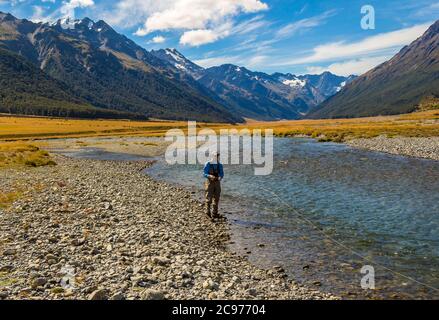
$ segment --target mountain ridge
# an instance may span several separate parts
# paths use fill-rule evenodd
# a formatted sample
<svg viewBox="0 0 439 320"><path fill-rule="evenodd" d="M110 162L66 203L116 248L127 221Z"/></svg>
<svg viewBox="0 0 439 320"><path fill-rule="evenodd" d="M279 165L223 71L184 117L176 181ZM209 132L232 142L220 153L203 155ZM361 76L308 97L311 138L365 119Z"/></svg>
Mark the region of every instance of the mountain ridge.
<svg viewBox="0 0 439 320"><path fill-rule="evenodd" d="M284 79L297 76L289 74L276 73L271 75L262 72L252 71L244 67L231 64L225 64L208 68L204 68L192 62L174 48L168 48L151 51L151 53L164 60L178 69L186 73L215 93L231 108L244 118L252 118L258 120L300 119L310 109L323 101L335 93L337 88L344 82L348 82L351 78L337 76L327 72L320 75L309 75L299 76L304 85L298 86L285 83ZM324 86L319 86L317 80L315 85L311 84L313 79L319 79L332 88L321 91ZM332 77L328 82L320 79L329 75Z"/></svg>

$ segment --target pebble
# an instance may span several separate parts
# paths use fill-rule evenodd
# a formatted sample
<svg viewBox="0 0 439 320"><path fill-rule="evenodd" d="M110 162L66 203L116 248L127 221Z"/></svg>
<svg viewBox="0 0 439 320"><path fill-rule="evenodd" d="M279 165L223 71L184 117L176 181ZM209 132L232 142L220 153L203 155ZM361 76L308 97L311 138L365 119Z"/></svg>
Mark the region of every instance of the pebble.
<svg viewBox="0 0 439 320"><path fill-rule="evenodd" d="M38 277L40 278L35 278L32 282L31 286L33 289L37 289L36 288L44 286L47 282L47 279L42 277Z"/></svg>
<svg viewBox="0 0 439 320"><path fill-rule="evenodd" d="M142 300L164 300L165 298L163 292L156 290L150 289L148 289L144 291L141 296Z"/></svg>
<svg viewBox="0 0 439 320"><path fill-rule="evenodd" d="M3 253L4 256L11 256L16 254L16 250L11 248L4 250Z"/></svg>
<svg viewBox="0 0 439 320"><path fill-rule="evenodd" d="M108 291L105 289L101 289L93 292L89 295L88 300L108 300Z"/></svg>
<svg viewBox="0 0 439 320"><path fill-rule="evenodd" d="M210 280L206 280L203 284L204 285L202 285L204 289L213 290L217 290L219 286L217 283L209 279Z"/></svg>

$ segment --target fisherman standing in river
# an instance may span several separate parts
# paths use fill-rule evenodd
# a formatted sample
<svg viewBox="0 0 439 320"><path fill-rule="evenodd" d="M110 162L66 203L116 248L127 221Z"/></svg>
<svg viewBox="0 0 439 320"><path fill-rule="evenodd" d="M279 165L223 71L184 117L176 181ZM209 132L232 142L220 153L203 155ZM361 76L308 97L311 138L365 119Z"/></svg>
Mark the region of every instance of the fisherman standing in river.
<svg viewBox="0 0 439 320"><path fill-rule="evenodd" d="M213 220L220 218L220 216L218 213L218 209L221 193L221 182L224 177L224 171L223 166L220 162L220 154L217 152L213 152L211 160L205 164L204 171L204 176L207 180L205 184L206 211L206 214Z"/></svg>

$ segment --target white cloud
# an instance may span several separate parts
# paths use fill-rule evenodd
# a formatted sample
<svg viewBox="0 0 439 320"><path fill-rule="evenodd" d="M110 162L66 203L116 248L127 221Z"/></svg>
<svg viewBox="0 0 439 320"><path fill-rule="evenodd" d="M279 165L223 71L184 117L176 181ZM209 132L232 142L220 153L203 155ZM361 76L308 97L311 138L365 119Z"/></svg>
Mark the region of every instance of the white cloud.
<svg viewBox="0 0 439 320"><path fill-rule="evenodd" d="M356 75L360 75L372 69L378 65L390 59L392 56L378 56L376 57L369 57L349 60L341 62L331 64L325 67L315 66L307 67L307 72L314 74L320 74L326 71L330 71L330 72L338 75L347 76L354 74Z"/></svg>
<svg viewBox="0 0 439 320"><path fill-rule="evenodd" d="M266 61L270 59L270 57L265 55L256 55L252 56L246 55L225 55L223 56L219 56L208 58L201 59L197 60L194 60L195 63L205 68L227 64L232 64L240 66L244 66L247 68L255 68L257 69L265 65Z"/></svg>
<svg viewBox="0 0 439 320"><path fill-rule="evenodd" d="M80 8L85 8L90 7L95 5L94 1L92 0L71 0L69 1L63 2L62 6L59 9L59 13L55 13L55 14L59 14L63 17L67 17L74 18L75 16L75 9Z"/></svg>
<svg viewBox="0 0 439 320"><path fill-rule="evenodd" d="M185 45L194 46L198 46L210 43L212 43L229 35L233 27L232 22L227 22L214 29L204 29L192 30L184 32L180 39L180 44Z"/></svg>
<svg viewBox="0 0 439 320"><path fill-rule="evenodd" d="M258 55L251 57L247 60L246 65L246 67L251 68L256 68L264 64L270 57L265 55Z"/></svg>
<svg viewBox="0 0 439 320"><path fill-rule="evenodd" d="M232 18L241 13L253 13L268 9L268 6L261 0L145 0L120 0L112 9L103 15L110 23L124 27L132 27L141 22L142 26L134 33L138 36L145 36L156 31L162 31L179 30L183 31L180 41L181 44L192 46L198 46L216 41L229 35L234 27ZM236 31L244 33L261 26L261 22L254 21L250 24L238 26L241 28Z"/></svg>
<svg viewBox="0 0 439 320"><path fill-rule="evenodd" d="M199 46L205 44L211 43L216 41L220 38L220 34L219 34L212 30L205 29L201 29L199 30L194 30L188 31L183 34L180 39L180 44L185 45L195 46Z"/></svg>
<svg viewBox="0 0 439 320"><path fill-rule="evenodd" d="M8 4L12 6L14 6L21 3L25 2L27 0L0 0L0 5L3 5Z"/></svg>
<svg viewBox="0 0 439 320"><path fill-rule="evenodd" d="M162 36L156 36L152 38L150 42L149 40L149 43L160 44L165 42L166 40L166 38Z"/></svg>
<svg viewBox="0 0 439 320"><path fill-rule="evenodd" d="M213 25L221 24L227 17L235 16L241 12L250 13L268 9L268 6L260 0L178 0L170 1L166 0L159 2L163 2L163 6L157 7L155 11L150 14L146 20L143 27L137 31L137 35L146 35L154 31L182 29L187 30L192 30L207 29ZM132 0L124 0L121 2L134 1Z"/></svg>
<svg viewBox="0 0 439 320"><path fill-rule="evenodd" d="M439 2L437 1L427 6L423 7L417 11L415 12L414 16L417 17L433 16L437 16L439 12Z"/></svg>
<svg viewBox="0 0 439 320"><path fill-rule="evenodd" d="M351 43L341 42L329 43L315 47L312 54L303 58L289 59L275 64L277 65L294 65L317 62L328 61L352 57L359 58L366 56L381 54L389 54L389 51L394 52L403 46L409 44L423 34L431 24L426 24L416 25L412 27L368 37L360 41Z"/></svg>

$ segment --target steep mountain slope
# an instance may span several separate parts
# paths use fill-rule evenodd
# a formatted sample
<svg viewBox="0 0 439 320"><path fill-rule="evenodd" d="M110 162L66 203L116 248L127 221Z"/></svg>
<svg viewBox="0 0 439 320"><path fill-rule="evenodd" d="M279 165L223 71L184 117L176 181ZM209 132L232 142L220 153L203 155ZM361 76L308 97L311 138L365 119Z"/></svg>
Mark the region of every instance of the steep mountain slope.
<svg viewBox="0 0 439 320"><path fill-rule="evenodd" d="M277 73L272 75L260 72L254 72L242 67L229 64L205 69L192 62L175 49L160 49L151 53L184 73L186 73L220 97L220 101L214 97L215 101L226 103L229 108L243 117L264 120L289 119L298 119L308 112L310 108L315 106L337 92L348 79L344 77L340 77L327 73L317 76L306 75L297 77L293 75Z"/></svg>
<svg viewBox="0 0 439 320"><path fill-rule="evenodd" d="M267 74L252 72L245 68L232 65L221 65L223 66L209 68L204 71L202 77L197 80L216 93L241 115L250 118L262 120L291 119L296 119L300 117L298 105L306 105L302 102L295 104L292 103L292 98L288 97L290 91L288 87L273 81Z"/></svg>
<svg viewBox="0 0 439 320"><path fill-rule="evenodd" d="M66 85L52 78L17 54L0 48L0 113L48 116L66 117L101 118L120 118L147 119L144 116L111 110L95 108L84 101L75 97Z"/></svg>
<svg viewBox="0 0 439 320"><path fill-rule="evenodd" d="M64 19L51 24L35 24L26 20L19 20L8 14L0 14L0 46L20 54L52 77L67 85L78 98L96 107L138 113L152 117L184 120L189 119L204 121L229 122L241 121L241 118L231 114L226 108L205 94L205 89L194 81L181 81L180 76L174 69L124 36L119 34L103 21L95 23L89 19L75 20Z"/></svg>
<svg viewBox="0 0 439 320"><path fill-rule="evenodd" d="M439 20L429 28L425 34L410 45L403 48L395 57L366 73L346 86L341 92L322 104L310 113L309 118L328 118L355 117L396 114L414 111L423 98L430 96L439 97Z"/></svg>
<svg viewBox="0 0 439 320"><path fill-rule="evenodd" d="M168 49L152 50L151 54L175 67L177 69L186 73L190 75L195 79L197 79L201 77L205 69L191 61L175 49L166 48Z"/></svg>

